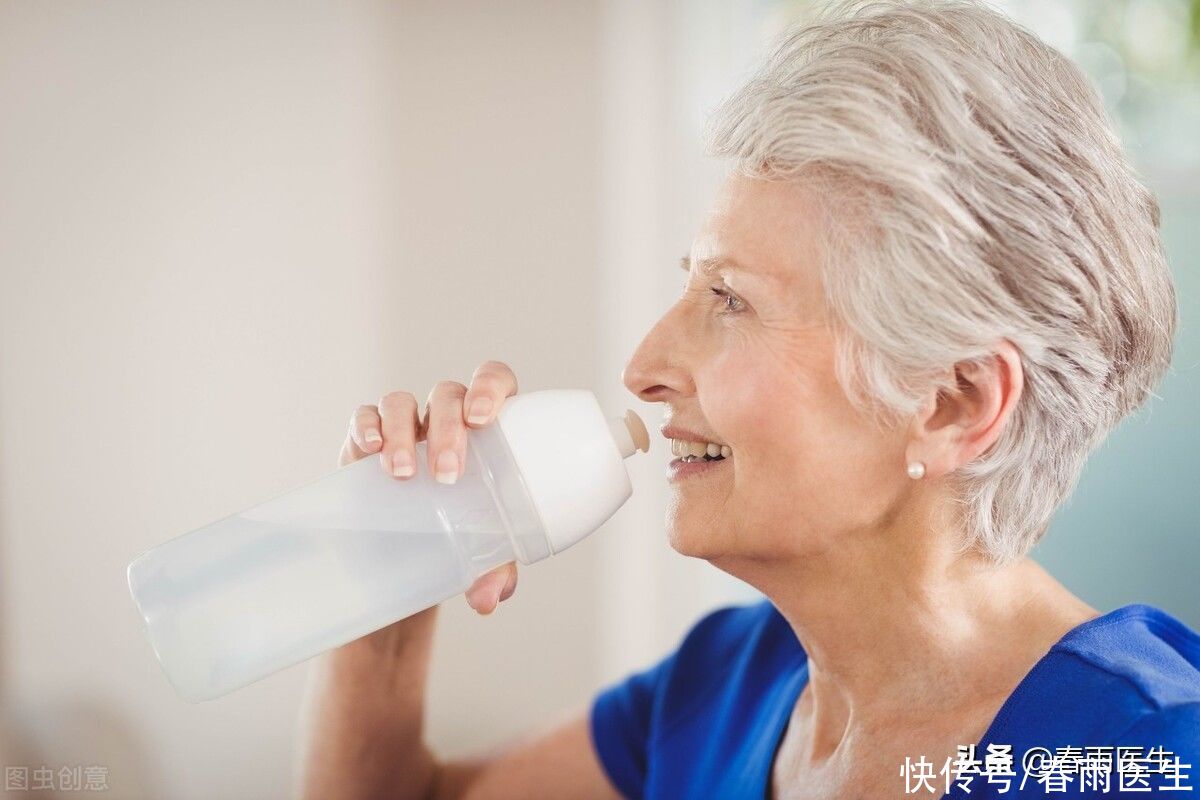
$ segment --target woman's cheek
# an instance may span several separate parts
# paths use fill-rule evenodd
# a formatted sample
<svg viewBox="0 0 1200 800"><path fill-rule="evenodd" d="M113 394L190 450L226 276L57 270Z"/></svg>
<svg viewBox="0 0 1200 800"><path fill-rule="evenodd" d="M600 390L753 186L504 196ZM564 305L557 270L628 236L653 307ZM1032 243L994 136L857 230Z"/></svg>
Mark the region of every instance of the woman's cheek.
<svg viewBox="0 0 1200 800"><path fill-rule="evenodd" d="M771 422L764 412L767 403L774 402L762 394L769 389L769 382L761 379L752 351L737 353L725 351L712 360L704 376L704 387L698 386L698 396L704 418L715 434L735 448L740 444L750 442L761 437L761 433Z"/></svg>
<svg viewBox="0 0 1200 800"><path fill-rule="evenodd" d="M704 420L719 437L744 454L741 470L762 469L776 470L787 467L805 448L813 429L822 426L822 415L828 412L825 383L833 372L833 353L824 327L768 327L743 318L720 321L720 330L710 331L712 348L696 373L697 393Z"/></svg>

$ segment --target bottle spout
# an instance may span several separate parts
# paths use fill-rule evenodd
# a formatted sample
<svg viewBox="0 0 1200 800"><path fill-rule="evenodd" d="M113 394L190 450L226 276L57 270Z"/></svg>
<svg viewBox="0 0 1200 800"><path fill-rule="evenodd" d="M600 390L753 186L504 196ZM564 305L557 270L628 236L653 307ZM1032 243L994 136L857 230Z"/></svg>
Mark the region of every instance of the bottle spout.
<svg viewBox="0 0 1200 800"><path fill-rule="evenodd" d="M609 424L610 430L623 458L627 458L637 451L648 452L649 448L649 436L647 428L641 418L632 410L627 410L624 417L610 419Z"/></svg>

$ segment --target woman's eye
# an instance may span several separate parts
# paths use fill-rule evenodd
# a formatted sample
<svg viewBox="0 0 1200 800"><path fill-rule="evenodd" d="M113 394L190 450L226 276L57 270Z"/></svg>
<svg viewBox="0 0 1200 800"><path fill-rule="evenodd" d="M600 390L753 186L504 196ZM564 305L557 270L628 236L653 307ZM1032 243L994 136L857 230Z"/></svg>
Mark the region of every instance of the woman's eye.
<svg viewBox="0 0 1200 800"><path fill-rule="evenodd" d="M717 287L711 287L711 291L716 295L724 299L724 311L728 313L735 313L741 310L744 304L740 299L728 292Z"/></svg>

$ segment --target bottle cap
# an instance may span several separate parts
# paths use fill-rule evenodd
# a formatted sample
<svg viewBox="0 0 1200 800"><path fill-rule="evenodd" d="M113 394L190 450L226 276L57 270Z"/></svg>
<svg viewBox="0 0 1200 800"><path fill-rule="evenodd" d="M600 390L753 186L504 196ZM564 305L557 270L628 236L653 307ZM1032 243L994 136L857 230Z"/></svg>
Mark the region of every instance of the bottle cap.
<svg viewBox="0 0 1200 800"><path fill-rule="evenodd" d="M551 553L559 553L588 535L606 521L631 496L632 488L623 460L639 450L647 453L650 439L643 421L631 409L622 417L606 419L594 394L587 390L546 390L515 395L506 400L496 419L545 529Z"/></svg>

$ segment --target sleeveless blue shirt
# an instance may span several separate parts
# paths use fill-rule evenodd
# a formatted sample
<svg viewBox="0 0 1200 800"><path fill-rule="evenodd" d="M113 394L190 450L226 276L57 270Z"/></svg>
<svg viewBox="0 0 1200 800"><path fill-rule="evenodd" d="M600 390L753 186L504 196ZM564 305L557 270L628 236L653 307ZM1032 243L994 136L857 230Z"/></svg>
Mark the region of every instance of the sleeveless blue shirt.
<svg viewBox="0 0 1200 800"><path fill-rule="evenodd" d="M936 798L1147 797L1184 797L1200 797L1200 670L1200 636L1165 611L1139 603L1122 607L1069 630L1032 668L1002 706L980 742L975 744L974 756L957 765L932 764L932 754L912 753L910 764L894 764L898 797ZM773 758L807 677L807 656L786 621L768 601L714 611L694 626L676 651L654 666L604 689L593 701L590 718L593 746L613 785L628 798L766 798ZM1107 784L1100 775L1083 775L1089 770L1109 773Z"/></svg>

